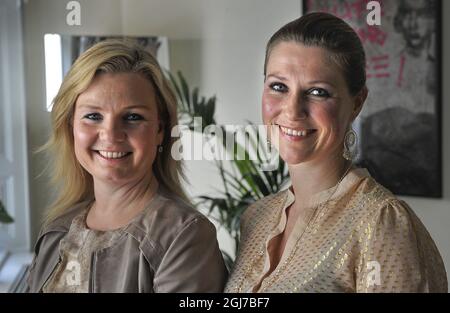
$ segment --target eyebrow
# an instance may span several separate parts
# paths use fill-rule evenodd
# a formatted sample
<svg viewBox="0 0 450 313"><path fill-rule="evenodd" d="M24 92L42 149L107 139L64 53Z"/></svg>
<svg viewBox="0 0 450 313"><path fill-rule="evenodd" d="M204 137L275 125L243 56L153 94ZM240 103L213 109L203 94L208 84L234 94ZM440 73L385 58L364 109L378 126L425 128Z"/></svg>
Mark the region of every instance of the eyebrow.
<svg viewBox="0 0 450 313"><path fill-rule="evenodd" d="M333 87L334 87L336 86L332 83L328 81L322 80L318 80L309 82L311 84L317 84L317 83L321 84L325 84L329 85Z"/></svg>
<svg viewBox="0 0 450 313"><path fill-rule="evenodd" d="M324 80L316 80L308 82L310 84L318 84L318 83L322 84L326 84L332 87L336 88L336 86L332 83L328 81ZM266 78L272 77L277 79L281 81L285 81L288 79L284 77L277 74L270 74L266 76L268 77Z"/></svg>
<svg viewBox="0 0 450 313"><path fill-rule="evenodd" d="M278 74L271 74L267 75L267 78L272 77L282 81L286 81L287 79L285 77L277 75Z"/></svg>
<svg viewBox="0 0 450 313"><path fill-rule="evenodd" d="M101 110L104 108L99 106L91 104L81 104L80 103L79 108L84 108L94 110ZM147 110L151 109L147 106L145 105L132 105L124 108L124 110L137 109L143 109Z"/></svg>

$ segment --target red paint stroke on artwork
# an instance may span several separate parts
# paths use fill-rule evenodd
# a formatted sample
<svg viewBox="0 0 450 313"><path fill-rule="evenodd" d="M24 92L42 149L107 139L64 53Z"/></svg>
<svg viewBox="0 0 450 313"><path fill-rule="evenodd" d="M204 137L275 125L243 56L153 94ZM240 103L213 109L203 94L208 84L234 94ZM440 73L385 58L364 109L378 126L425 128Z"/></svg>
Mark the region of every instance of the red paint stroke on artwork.
<svg viewBox="0 0 450 313"><path fill-rule="evenodd" d="M364 45L367 41L375 45L384 46L388 36L389 35L378 26L371 26L366 24L367 10L367 4L371 0L358 0L351 3L342 1L334 1L333 3L327 2L324 3L307 0L307 8L314 8L314 11L327 12L339 17L349 22L354 26L358 24L363 25L359 27L353 27ZM385 16L383 2L380 0L381 8L381 16Z"/></svg>
<svg viewBox="0 0 450 313"><path fill-rule="evenodd" d="M386 54L386 55L375 56L370 59L375 62L378 61L387 60L389 57L390 56Z"/></svg>
<svg viewBox="0 0 450 313"><path fill-rule="evenodd" d="M401 87L403 80L403 73L405 62L406 60L404 55L402 54L400 58L400 65L398 77L397 82L397 86L400 87Z"/></svg>
<svg viewBox="0 0 450 313"><path fill-rule="evenodd" d="M385 54L384 55L380 55L371 57L368 61L366 65L367 78L385 78L390 77L389 69L390 65L389 60L389 55Z"/></svg>
<svg viewBox="0 0 450 313"><path fill-rule="evenodd" d="M389 67L389 64L383 64L379 65L375 65L373 68L376 70L381 69L385 69Z"/></svg>

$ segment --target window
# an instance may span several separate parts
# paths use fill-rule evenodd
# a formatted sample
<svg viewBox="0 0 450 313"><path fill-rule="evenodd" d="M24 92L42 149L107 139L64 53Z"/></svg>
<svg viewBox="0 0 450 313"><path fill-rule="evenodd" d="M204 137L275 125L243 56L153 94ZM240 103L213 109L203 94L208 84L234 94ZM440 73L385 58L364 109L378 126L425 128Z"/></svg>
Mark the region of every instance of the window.
<svg viewBox="0 0 450 313"><path fill-rule="evenodd" d="M0 138L0 197L9 214L15 219L14 223L6 225L0 223L0 244L13 252L29 251L30 247L29 195L28 184L28 174L26 128L24 74L22 23L20 0L5 0L0 2Z"/></svg>

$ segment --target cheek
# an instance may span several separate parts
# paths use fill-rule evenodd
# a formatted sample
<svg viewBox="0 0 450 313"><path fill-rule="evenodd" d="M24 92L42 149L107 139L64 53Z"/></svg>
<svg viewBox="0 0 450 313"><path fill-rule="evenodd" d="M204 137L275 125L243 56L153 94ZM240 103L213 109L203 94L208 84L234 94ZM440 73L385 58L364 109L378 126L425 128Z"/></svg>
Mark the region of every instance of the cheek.
<svg viewBox="0 0 450 313"><path fill-rule="evenodd" d="M91 145L93 140L95 140L95 131L92 129L88 127L77 124L75 124L73 130L75 149L81 148L85 148Z"/></svg>
<svg viewBox="0 0 450 313"><path fill-rule="evenodd" d="M158 130L154 127L142 127L132 131L128 133L128 137L131 144L136 148L143 151L150 151L157 148L155 147L159 144L158 137Z"/></svg>
<svg viewBox="0 0 450 313"><path fill-rule="evenodd" d="M80 125L74 124L73 128L74 148L75 156L79 163L89 172L88 167L89 169L89 163L88 159L90 159L88 151L92 145L94 141L95 136L92 131L87 128Z"/></svg>
<svg viewBox="0 0 450 313"><path fill-rule="evenodd" d="M281 100L265 93L264 92L262 99L262 115L264 124L269 124L271 120L275 118L279 113L280 104Z"/></svg>
<svg viewBox="0 0 450 313"><path fill-rule="evenodd" d="M339 109L338 105L329 105L331 106L326 106L315 110L311 110L310 114L319 127L323 128L330 132L335 134L339 134L345 127L346 121L346 115Z"/></svg>
<svg viewBox="0 0 450 313"><path fill-rule="evenodd" d="M156 159L158 153L157 148L158 143L159 145L158 137L158 133L157 129L150 129L142 129L139 131L128 135L128 140L135 153L135 158L136 166L146 169L152 166Z"/></svg>

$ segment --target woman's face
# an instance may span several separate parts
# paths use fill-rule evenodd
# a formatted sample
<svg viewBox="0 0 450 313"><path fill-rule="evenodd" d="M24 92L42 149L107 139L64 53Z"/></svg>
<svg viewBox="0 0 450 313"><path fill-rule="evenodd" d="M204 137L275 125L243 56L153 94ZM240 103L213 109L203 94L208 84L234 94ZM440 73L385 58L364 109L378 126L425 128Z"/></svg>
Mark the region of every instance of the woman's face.
<svg viewBox="0 0 450 313"><path fill-rule="evenodd" d="M294 42L282 42L275 46L271 53L267 64L262 103L263 120L266 125L275 124L269 130L272 141L277 145L282 159L287 163L292 165L312 161L325 161L338 158L342 156L344 136L351 122L359 112L366 97L351 97L341 69L330 59L329 51L319 47L308 47Z"/></svg>
<svg viewBox="0 0 450 313"><path fill-rule="evenodd" d="M86 91L80 94L76 102L73 120L73 129L75 153L79 162L93 177L95 182L97 180L121 185L129 183L135 183L141 180L152 177L152 165L155 159L158 145L162 142L164 134L158 116L155 92L151 82L139 74L133 73L109 73L97 75Z"/></svg>

